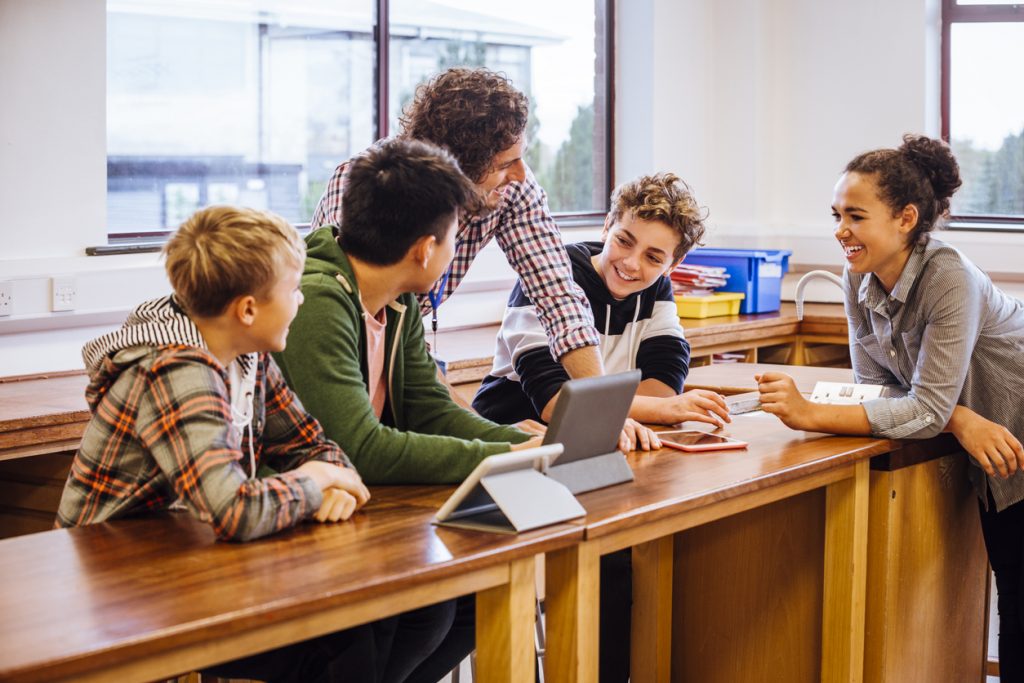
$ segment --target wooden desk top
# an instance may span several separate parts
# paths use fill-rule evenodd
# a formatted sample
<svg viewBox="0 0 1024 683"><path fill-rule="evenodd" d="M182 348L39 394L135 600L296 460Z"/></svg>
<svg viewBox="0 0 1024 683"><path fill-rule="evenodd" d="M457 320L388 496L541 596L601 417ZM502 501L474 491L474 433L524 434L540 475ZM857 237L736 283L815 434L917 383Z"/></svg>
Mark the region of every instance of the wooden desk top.
<svg viewBox="0 0 1024 683"><path fill-rule="evenodd" d="M728 395L757 391L757 384L753 376L766 372L782 372L792 376L801 392L807 394L812 393L816 381L853 382L853 371L850 369L753 363L720 363L690 369L685 384L685 389L708 389Z"/></svg>
<svg viewBox="0 0 1024 683"><path fill-rule="evenodd" d="M75 448L89 416L84 397L87 378L84 374L58 373L54 375L33 379L0 379L0 449L10 449L5 457L31 454L47 443ZM813 327L819 333L841 329L845 335L846 319L840 304L807 304L803 323L796 320L794 304L785 303L779 312L683 321L685 332L694 348L727 341L768 336L790 335ZM477 367L491 363L498 325L477 328L441 331L438 335L437 346L439 354L449 361L450 374L468 369L479 380ZM16 449L28 449L22 454Z"/></svg>
<svg viewBox="0 0 1024 683"><path fill-rule="evenodd" d="M587 538L595 538L660 520L677 514L780 485L807 476L820 473L888 452L900 446L895 442L864 437L834 436L790 430L773 416L758 412L734 417L721 433L742 439L750 444L747 449L690 453L668 449L649 453L635 452L628 455L636 481L580 495L579 499L587 511ZM683 427L700 428L696 423L686 423Z"/></svg>
<svg viewBox="0 0 1024 683"><path fill-rule="evenodd" d="M583 539L583 526L566 524L517 535L494 534L436 527L429 523L437 507L453 489L446 487L374 488L374 500L350 522L331 525L309 524L248 544L217 543L209 526L184 513L170 513L153 518L128 519L69 530L56 530L0 541L0 680L46 680L84 676L112 663L149 658L280 623L295 624L295 634L311 637L299 624L325 610L388 597L401 590L424 586L425 605L445 598L431 592L441 581L458 581L470 572L497 568L511 560L563 548ZM373 612L371 620L418 606L394 604L389 612ZM474 592L472 582L464 592Z"/></svg>

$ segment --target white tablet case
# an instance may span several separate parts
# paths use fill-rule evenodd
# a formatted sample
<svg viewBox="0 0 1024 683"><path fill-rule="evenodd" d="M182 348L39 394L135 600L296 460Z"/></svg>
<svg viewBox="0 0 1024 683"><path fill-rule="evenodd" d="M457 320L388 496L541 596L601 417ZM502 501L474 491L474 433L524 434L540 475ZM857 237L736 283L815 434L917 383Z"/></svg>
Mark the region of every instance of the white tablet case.
<svg viewBox="0 0 1024 683"><path fill-rule="evenodd" d="M549 458L557 457L562 451L560 443L486 458L456 491L435 518L434 523L439 525L508 533L517 533L585 516L585 511L565 485L545 476L541 470L545 469ZM498 463L497 471L479 476L479 472L489 470L494 463ZM458 501L451 510L446 510L453 501Z"/></svg>

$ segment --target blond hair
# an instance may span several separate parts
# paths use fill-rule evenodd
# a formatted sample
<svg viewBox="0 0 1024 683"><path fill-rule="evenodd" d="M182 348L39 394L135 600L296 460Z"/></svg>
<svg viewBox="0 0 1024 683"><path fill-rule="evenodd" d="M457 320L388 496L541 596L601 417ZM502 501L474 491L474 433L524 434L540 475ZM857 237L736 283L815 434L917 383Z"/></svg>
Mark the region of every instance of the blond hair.
<svg viewBox="0 0 1024 683"><path fill-rule="evenodd" d="M302 267L305 257L305 244L293 226L281 217L270 212L227 206L212 206L198 211L185 221L165 245L166 271L178 302L189 314L201 317L212 317L220 314L232 300L239 296L250 294L263 298L278 279L285 264Z"/></svg>
<svg viewBox="0 0 1024 683"><path fill-rule="evenodd" d="M673 173L659 173L641 177L618 186L612 193L609 216L612 223L617 223L627 214L639 219L664 223L679 235L680 240L673 254L675 259L681 258L695 246L699 245L705 231L703 210L699 207L688 185Z"/></svg>

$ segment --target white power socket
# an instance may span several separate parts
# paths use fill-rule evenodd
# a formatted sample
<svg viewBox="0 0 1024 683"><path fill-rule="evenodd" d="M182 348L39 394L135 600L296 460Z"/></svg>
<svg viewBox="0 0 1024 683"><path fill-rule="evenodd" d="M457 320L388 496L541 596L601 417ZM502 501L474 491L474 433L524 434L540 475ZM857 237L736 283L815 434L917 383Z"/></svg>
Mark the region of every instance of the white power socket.
<svg viewBox="0 0 1024 683"><path fill-rule="evenodd" d="M0 284L0 316L9 316L12 314L13 306L13 282L9 281L2 281Z"/></svg>
<svg viewBox="0 0 1024 683"><path fill-rule="evenodd" d="M810 401L814 403L836 405L856 405L868 400L879 398L882 394L883 386L862 384L842 383L820 381L815 384Z"/></svg>
<svg viewBox="0 0 1024 683"><path fill-rule="evenodd" d="M55 312L62 311L74 311L77 297L77 282L74 276L51 277L51 310Z"/></svg>

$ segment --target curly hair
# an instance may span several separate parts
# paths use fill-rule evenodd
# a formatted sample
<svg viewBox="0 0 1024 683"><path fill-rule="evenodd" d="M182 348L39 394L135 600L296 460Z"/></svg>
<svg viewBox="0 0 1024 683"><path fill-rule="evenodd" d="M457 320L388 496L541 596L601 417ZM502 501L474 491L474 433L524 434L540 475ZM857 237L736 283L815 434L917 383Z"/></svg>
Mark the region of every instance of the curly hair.
<svg viewBox="0 0 1024 683"><path fill-rule="evenodd" d="M672 255L679 260L694 247L700 245L705 232L705 211L699 207L690 187L672 172L643 176L618 186L611 195L611 208L609 215L611 222L618 222L626 215L648 221L658 221L665 224L678 234L680 240Z"/></svg>
<svg viewBox="0 0 1024 683"><path fill-rule="evenodd" d="M474 182L480 182L491 168L492 161L497 154L509 148L520 139L527 125L528 100L505 75L482 68L473 69L457 67L441 73L417 87L414 99L404 110L400 119L403 137L432 142L448 149L458 161L463 172Z"/></svg>
<svg viewBox="0 0 1024 683"><path fill-rule="evenodd" d="M917 226L908 237L908 244L923 242L926 235L941 224L949 209L951 197L961 185L959 165L946 143L926 136L907 134L903 136L903 144L897 149L880 149L860 154L847 164L845 171L866 174L874 174L880 197L895 215L911 204L916 206L919 214Z"/></svg>

